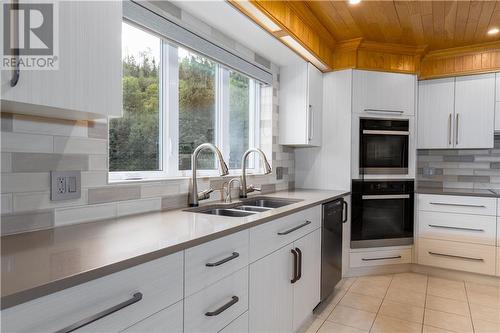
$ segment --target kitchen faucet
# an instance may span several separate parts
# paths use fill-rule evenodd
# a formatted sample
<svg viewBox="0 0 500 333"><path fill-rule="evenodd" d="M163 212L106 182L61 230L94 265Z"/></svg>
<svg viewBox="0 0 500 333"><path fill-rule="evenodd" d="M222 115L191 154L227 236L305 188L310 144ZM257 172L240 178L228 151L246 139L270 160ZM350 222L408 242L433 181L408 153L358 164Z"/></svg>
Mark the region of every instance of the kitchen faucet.
<svg viewBox="0 0 500 333"><path fill-rule="evenodd" d="M211 188L198 192L197 187L197 161L199 154L202 150L208 149L213 151L215 155L219 162L219 167L220 175L223 176L230 174L228 168L219 149L214 145L210 143L203 143L196 148L192 154L191 161L192 177L190 185L190 189L188 197L188 203L190 207L195 207L199 206L198 201L208 199L210 195L214 190Z"/></svg>
<svg viewBox="0 0 500 333"><path fill-rule="evenodd" d="M259 154L262 161L264 165L264 174L271 174L272 170L264 153L261 149L255 148L250 148L243 154L241 163L242 165L241 188L240 186L240 198L246 198L248 193L255 191L261 191L261 188L257 188L252 185L246 186L246 164L247 158L250 153L255 152Z"/></svg>

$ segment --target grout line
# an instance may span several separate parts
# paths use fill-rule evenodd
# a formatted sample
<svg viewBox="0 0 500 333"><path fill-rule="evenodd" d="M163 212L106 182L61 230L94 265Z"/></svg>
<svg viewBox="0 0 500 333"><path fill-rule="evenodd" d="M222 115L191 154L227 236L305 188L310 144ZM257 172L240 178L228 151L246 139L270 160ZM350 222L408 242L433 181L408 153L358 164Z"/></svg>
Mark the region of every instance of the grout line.
<svg viewBox="0 0 500 333"><path fill-rule="evenodd" d="M473 320L471 311L470 306L469 298L468 293L468 289L464 280L463 284L464 283L465 292L467 305L469 310L470 320L472 327L474 333L476 330L474 326L474 322Z"/></svg>
<svg viewBox="0 0 500 333"><path fill-rule="evenodd" d="M421 332L423 333L425 321L425 317L427 306L427 295L429 283L429 275L426 275L426 286L424 302L424 310L423 314L422 323Z"/></svg>
<svg viewBox="0 0 500 333"><path fill-rule="evenodd" d="M371 331L373 328L374 324L377 319L379 315L380 309L383 303L386 298L388 291L392 283L394 278L394 274L391 274L391 280L387 288L380 304L378 308L374 319L372 323L368 332L372 332Z"/></svg>

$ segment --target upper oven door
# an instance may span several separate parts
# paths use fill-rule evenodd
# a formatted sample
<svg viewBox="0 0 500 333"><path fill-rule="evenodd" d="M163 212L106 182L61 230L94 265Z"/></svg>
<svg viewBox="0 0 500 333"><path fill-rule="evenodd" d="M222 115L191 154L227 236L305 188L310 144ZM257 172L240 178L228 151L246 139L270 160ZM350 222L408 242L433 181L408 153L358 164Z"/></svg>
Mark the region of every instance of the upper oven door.
<svg viewBox="0 0 500 333"><path fill-rule="evenodd" d="M360 119L360 174L408 174L409 142L409 122L407 120Z"/></svg>

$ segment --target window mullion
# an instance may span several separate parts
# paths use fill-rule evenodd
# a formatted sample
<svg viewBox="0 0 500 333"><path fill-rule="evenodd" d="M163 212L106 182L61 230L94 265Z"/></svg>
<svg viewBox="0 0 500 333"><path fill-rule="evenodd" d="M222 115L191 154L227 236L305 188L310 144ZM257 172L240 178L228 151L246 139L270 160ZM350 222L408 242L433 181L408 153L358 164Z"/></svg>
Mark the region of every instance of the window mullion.
<svg viewBox="0 0 500 333"><path fill-rule="evenodd" d="M221 150L225 160L229 161L230 148L229 143L229 71L221 66L219 64L218 69L218 85L217 83L219 96L217 106L216 106L218 118L219 119L217 131L219 133L218 138L218 145Z"/></svg>
<svg viewBox="0 0 500 333"><path fill-rule="evenodd" d="M179 175L178 167L179 163L179 88L179 75L178 48L165 42L165 55L164 59L166 66L168 75L162 83L164 84L164 91L167 91L168 100L166 102L166 107L164 111L164 115L166 120L165 124L166 131L165 135L166 141L168 165L168 175L175 176Z"/></svg>

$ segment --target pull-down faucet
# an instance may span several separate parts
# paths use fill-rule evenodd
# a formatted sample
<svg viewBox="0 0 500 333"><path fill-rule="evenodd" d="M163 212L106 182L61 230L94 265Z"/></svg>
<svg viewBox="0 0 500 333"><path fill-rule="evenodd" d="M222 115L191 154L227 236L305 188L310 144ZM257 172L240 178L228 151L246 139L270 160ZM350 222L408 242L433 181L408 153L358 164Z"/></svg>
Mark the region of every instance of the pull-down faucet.
<svg viewBox="0 0 500 333"><path fill-rule="evenodd" d="M243 154L241 163L242 165L241 187L240 190L240 198L247 198L247 194L256 191L261 191L261 188L256 188L252 185L246 186L246 164L247 158L250 153L255 152L259 154L264 166L264 174L271 174L272 170L264 153L261 149L255 148L250 148Z"/></svg>
<svg viewBox="0 0 500 333"><path fill-rule="evenodd" d="M207 199L210 197L210 193L214 191L212 188L202 191L198 192L197 187L197 161L199 154L202 150L208 149L213 151L215 155L219 162L219 167L220 175L223 176L230 174L228 168L219 149L214 145L210 143L203 143L196 148L193 153L191 159L192 177L190 185L190 189L188 197L188 203L190 207L195 207L199 206L198 201Z"/></svg>

